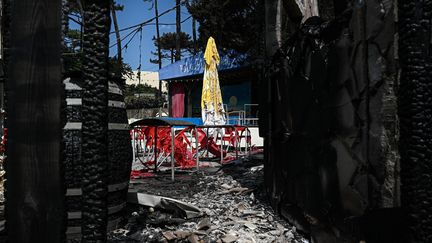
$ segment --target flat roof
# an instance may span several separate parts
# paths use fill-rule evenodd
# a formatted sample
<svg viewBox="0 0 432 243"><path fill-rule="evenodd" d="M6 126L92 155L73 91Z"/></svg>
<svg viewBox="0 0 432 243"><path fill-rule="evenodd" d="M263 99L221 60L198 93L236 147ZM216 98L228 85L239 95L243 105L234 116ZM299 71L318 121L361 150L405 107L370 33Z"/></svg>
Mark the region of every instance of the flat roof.
<svg viewBox="0 0 432 243"><path fill-rule="evenodd" d="M190 77L203 74L205 62L204 61L203 54L202 52L192 56L188 57L167 66L166 66L159 70L159 79L167 81L172 80L181 79L186 77ZM246 55L242 54L235 53L234 51L230 51L225 54L220 54L220 63L217 70L221 72L230 70L237 69L249 66Z"/></svg>

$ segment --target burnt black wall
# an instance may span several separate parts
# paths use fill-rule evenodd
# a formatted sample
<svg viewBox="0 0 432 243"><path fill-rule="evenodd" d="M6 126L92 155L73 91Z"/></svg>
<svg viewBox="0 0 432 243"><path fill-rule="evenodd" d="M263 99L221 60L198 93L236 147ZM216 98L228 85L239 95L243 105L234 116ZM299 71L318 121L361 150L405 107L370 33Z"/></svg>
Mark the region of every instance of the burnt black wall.
<svg viewBox="0 0 432 243"><path fill-rule="evenodd" d="M432 242L432 209L431 204L432 192L431 188L432 176L432 81L431 36L431 23L432 5L431 1L399 1L399 49L401 69L399 99L400 133L400 140L402 184L402 204L408 216L408 227L406 231L411 242Z"/></svg>
<svg viewBox="0 0 432 243"><path fill-rule="evenodd" d="M361 239L370 237L381 230L378 224L371 232L357 221L347 220L366 215L385 215L376 212L382 209L400 207L400 201L397 99L397 70L395 50L395 8L392 1L361 1L350 4L351 8L327 23L318 18L306 20L299 31L276 53L268 71L262 100L260 133L265 135L266 152L265 176L268 192L275 208L288 218L295 219L304 230L312 232L319 225L336 225L343 232L347 232ZM387 217L387 223L391 224L392 217Z"/></svg>

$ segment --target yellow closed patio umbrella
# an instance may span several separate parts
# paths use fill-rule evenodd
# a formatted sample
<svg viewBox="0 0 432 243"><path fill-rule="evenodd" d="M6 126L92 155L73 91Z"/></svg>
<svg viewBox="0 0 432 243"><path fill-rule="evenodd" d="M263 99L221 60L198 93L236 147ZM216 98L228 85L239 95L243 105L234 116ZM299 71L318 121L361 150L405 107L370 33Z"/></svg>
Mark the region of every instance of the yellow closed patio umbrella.
<svg viewBox="0 0 432 243"><path fill-rule="evenodd" d="M205 65L202 93L201 105L202 113L202 118L205 125L223 125L226 123L226 119L221 92L218 75L217 67L220 62L220 58L217 49L215 41L211 36L208 40L206 48L204 55Z"/></svg>

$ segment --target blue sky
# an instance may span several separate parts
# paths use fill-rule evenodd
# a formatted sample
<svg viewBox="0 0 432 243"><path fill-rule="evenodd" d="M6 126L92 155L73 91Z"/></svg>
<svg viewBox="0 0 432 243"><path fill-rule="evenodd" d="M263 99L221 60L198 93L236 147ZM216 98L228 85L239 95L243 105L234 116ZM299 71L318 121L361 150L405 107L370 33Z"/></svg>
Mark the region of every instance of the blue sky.
<svg viewBox="0 0 432 243"><path fill-rule="evenodd" d="M116 0L117 3L124 5L124 11L117 11L117 17L120 29L140 23L154 17L154 9L150 9L153 3L140 0ZM154 25L143 26L142 36L141 55L142 66L141 71L158 71L158 65L150 63L150 58L154 59L155 57L150 53L156 50L152 40L153 36L156 36L156 26ZM123 58L126 63L130 64L133 70L137 69L139 65L139 58L140 52L139 48L140 38L139 32L130 43L127 48L123 50ZM175 0L158 0L158 4L159 14L175 6ZM172 11L161 17L159 21L161 23L175 23L175 11ZM192 20L191 18L182 24L182 30L192 36ZM161 25L160 27L161 35L166 32L175 32L175 25ZM186 8L182 5L182 20L183 20L190 16ZM117 51L117 47L115 46L110 49L110 56L116 55ZM115 44L115 34L110 34L110 45ZM131 36L122 41L122 45L125 45L129 40ZM121 32L122 37L128 34L131 30ZM170 61L166 60L163 64L163 66L168 65ZM115 28L112 26L111 31Z"/></svg>

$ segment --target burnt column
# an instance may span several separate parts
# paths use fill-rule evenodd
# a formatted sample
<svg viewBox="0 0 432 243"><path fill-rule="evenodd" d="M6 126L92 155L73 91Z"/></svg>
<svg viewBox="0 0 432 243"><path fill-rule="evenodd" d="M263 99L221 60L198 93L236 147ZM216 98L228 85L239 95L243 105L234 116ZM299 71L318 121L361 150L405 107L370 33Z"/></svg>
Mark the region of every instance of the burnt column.
<svg viewBox="0 0 432 243"><path fill-rule="evenodd" d="M34 1L22 1L4 2L7 9L7 16L10 10L10 36L6 37L8 98L8 120L7 177L6 225L9 238L9 242L19 243L24 242L64 242L64 229L63 204L64 190L61 169L61 106L62 100L61 93L61 1L44 0Z"/></svg>
<svg viewBox="0 0 432 243"><path fill-rule="evenodd" d="M82 210L82 242L106 242L107 218L107 169L108 151L107 147L108 113L107 105L108 101L108 64L110 17L109 0L94 0L85 2L84 13L85 28L83 40L84 57L83 61L84 73L84 81L82 101L82 156L83 166L82 201L83 205Z"/></svg>
<svg viewBox="0 0 432 243"><path fill-rule="evenodd" d="M399 99L400 131L401 173L401 197L402 205L408 215L408 233L410 242L432 242L432 209L431 204L432 192L431 187L432 175L432 76L431 41L431 23L432 5L431 1L410 1L404 0L399 2L399 52L401 68Z"/></svg>

